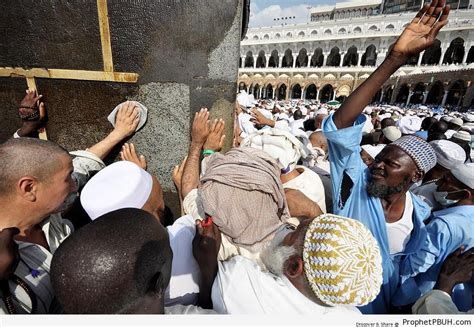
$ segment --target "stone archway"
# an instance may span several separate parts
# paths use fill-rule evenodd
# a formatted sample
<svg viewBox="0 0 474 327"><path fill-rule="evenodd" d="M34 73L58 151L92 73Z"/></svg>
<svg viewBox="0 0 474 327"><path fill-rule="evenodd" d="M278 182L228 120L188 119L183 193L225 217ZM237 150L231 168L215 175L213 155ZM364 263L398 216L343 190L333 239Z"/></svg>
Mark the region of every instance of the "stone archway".
<svg viewBox="0 0 474 327"><path fill-rule="evenodd" d="M308 100L316 100L317 98L317 88L315 84L313 83L309 85L308 85L306 89L305 99Z"/></svg>
<svg viewBox="0 0 474 327"><path fill-rule="evenodd" d="M410 90L408 85L407 84L403 84L400 88L395 102L398 103L406 103L407 99L408 99L409 93Z"/></svg>
<svg viewBox="0 0 474 327"><path fill-rule="evenodd" d="M291 92L291 98L294 99L301 99L302 93L302 89L300 85L301 84L296 84L292 87Z"/></svg>
<svg viewBox="0 0 474 327"><path fill-rule="evenodd" d="M474 46L471 46L470 51L469 49L468 55L466 61L467 64L473 63L474 61Z"/></svg>
<svg viewBox="0 0 474 327"><path fill-rule="evenodd" d="M253 94L255 99L259 99L260 86L257 82L257 84L254 85L256 86L254 86L252 94Z"/></svg>
<svg viewBox="0 0 474 327"><path fill-rule="evenodd" d="M244 64L245 69L246 68L253 68L254 66L254 60L253 55L251 51L247 52Z"/></svg>
<svg viewBox="0 0 474 327"><path fill-rule="evenodd" d="M262 49L259 53L259 54L256 61L256 68L266 68L266 60L265 53Z"/></svg>
<svg viewBox="0 0 474 327"><path fill-rule="evenodd" d="M308 66L308 61L307 50L304 48L300 50L298 56L296 60L296 66L297 68L306 67Z"/></svg>
<svg viewBox="0 0 474 327"><path fill-rule="evenodd" d="M324 62L324 57L323 52L321 48L317 48L314 52L314 53L311 60L311 67L322 67Z"/></svg>
<svg viewBox="0 0 474 327"><path fill-rule="evenodd" d="M464 41L462 38L458 37L451 42L449 47L447 50L443 59L443 63L448 64L457 64L462 63L463 58L465 50L464 49Z"/></svg>
<svg viewBox="0 0 474 327"><path fill-rule="evenodd" d="M457 80L450 85L446 100L446 105L450 105L457 106L462 104L462 100L466 92L466 83L462 80Z"/></svg>
<svg viewBox="0 0 474 327"><path fill-rule="evenodd" d="M292 68L293 66L293 60L292 51L289 49L288 48L285 52L282 63L282 68Z"/></svg>
<svg viewBox="0 0 474 327"><path fill-rule="evenodd" d="M410 103L413 104L420 104L423 102L424 94L425 90L426 92L426 88L425 84L420 82L421 83L416 84L413 90L413 93L410 99Z"/></svg>
<svg viewBox="0 0 474 327"><path fill-rule="evenodd" d="M274 68L278 68L279 66L279 57L278 52L277 50L273 50L269 59L268 67Z"/></svg>
<svg viewBox="0 0 474 327"><path fill-rule="evenodd" d="M330 66L337 67L340 65L341 56L339 52L339 48L337 46L332 48L329 55L327 59L326 66Z"/></svg>
<svg viewBox="0 0 474 327"><path fill-rule="evenodd" d="M392 98L393 92L394 87L390 85L386 87L382 98L382 103L390 103Z"/></svg>
<svg viewBox="0 0 474 327"><path fill-rule="evenodd" d="M343 66L357 66L358 62L358 56L357 49L355 46L351 46L344 57Z"/></svg>
<svg viewBox="0 0 474 327"><path fill-rule="evenodd" d="M444 94L444 86L442 82L440 81L436 81L436 82L432 84L430 91L428 93L427 97L426 104L432 104L437 105L441 104Z"/></svg>
<svg viewBox="0 0 474 327"><path fill-rule="evenodd" d="M334 90L332 85L331 84L327 84L321 89L320 94L320 101L323 103L325 103L332 100L334 97Z"/></svg>
<svg viewBox="0 0 474 327"><path fill-rule="evenodd" d="M374 66L376 65L377 57L376 47L372 44L367 47L365 52L362 56L361 61L361 66Z"/></svg>
<svg viewBox="0 0 474 327"><path fill-rule="evenodd" d="M286 100L287 88L288 87L284 84L281 84L277 89L277 99L280 100Z"/></svg>
<svg viewBox="0 0 474 327"><path fill-rule="evenodd" d="M438 65L440 61L441 55L441 42L437 39L435 39L433 45L427 49L425 51L421 63L424 65Z"/></svg>
<svg viewBox="0 0 474 327"><path fill-rule="evenodd" d="M273 99L274 96L273 91L273 86L270 84L269 83L266 87L266 99Z"/></svg>

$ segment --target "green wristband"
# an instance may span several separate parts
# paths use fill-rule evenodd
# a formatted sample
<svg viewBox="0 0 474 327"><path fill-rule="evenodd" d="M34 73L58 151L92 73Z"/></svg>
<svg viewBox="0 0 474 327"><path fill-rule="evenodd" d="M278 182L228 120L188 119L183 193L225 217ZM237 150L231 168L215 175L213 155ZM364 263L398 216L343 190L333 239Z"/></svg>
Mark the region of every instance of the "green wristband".
<svg viewBox="0 0 474 327"><path fill-rule="evenodd" d="M216 152L213 150L208 149L210 150L205 150L202 152L203 156L210 155L214 154Z"/></svg>

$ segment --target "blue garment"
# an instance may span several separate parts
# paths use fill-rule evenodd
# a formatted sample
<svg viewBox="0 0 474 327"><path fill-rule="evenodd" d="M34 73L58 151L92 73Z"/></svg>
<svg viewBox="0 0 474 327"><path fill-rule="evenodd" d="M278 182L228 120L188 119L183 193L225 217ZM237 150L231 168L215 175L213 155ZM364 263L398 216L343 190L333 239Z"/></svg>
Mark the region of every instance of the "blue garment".
<svg viewBox="0 0 474 327"><path fill-rule="evenodd" d="M424 139L425 140L427 140L428 136L428 131L419 131L414 134Z"/></svg>
<svg viewBox="0 0 474 327"><path fill-rule="evenodd" d="M383 271L383 283L380 294L373 302L359 309L364 313L374 313L383 314L389 311L391 304L402 305L407 304L404 297L393 298L399 282L399 263L404 255L418 250L427 236L423 222L430 215L430 208L420 199L412 193L413 207L413 230L409 241L406 246L405 252L394 255L390 255L384 211L380 199L369 196L366 189L369 176L368 168L360 158L362 131L366 119L365 115L360 115L352 127L337 130L331 114L323 123L323 131L328 140L329 153L333 191L334 213L355 219L363 223L372 233L378 241L382 257ZM342 203L341 191L344 172L348 175L354 184L344 206Z"/></svg>
<svg viewBox="0 0 474 327"><path fill-rule="evenodd" d="M461 245L465 245L466 250L474 246L474 205L465 205L447 208L439 211L433 212L430 223L427 226L428 237L424 243L421 250L407 257L402 267L405 276L409 275L417 277L403 281L402 289L412 289L417 287L419 290L418 296L423 295L434 287L444 260L453 252L457 250ZM473 309L474 279L467 283L458 285L454 288L452 296L454 302L460 311L467 311Z"/></svg>

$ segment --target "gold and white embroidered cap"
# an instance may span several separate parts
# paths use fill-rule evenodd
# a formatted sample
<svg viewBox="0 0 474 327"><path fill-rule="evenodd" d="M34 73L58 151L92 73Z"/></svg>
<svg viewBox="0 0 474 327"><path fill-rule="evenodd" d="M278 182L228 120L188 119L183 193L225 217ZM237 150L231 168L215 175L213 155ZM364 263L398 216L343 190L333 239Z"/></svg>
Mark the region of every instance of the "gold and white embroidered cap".
<svg viewBox="0 0 474 327"><path fill-rule="evenodd" d="M303 257L305 274L314 293L320 300L329 305L349 305L360 306L368 304L375 299L379 292L383 281L382 259L377 241L363 224L353 219L329 214L324 214L314 219L308 228L304 239Z"/></svg>

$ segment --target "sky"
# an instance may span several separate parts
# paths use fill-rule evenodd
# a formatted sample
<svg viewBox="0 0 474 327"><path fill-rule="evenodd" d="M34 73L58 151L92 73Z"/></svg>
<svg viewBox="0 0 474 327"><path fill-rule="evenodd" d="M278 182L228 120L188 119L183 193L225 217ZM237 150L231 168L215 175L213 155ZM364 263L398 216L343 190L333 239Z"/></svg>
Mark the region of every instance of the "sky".
<svg viewBox="0 0 474 327"><path fill-rule="evenodd" d="M309 21L309 12L308 7L315 7L323 5L332 5L338 2L343 2L344 0L335 1L337 0L251 0L251 10L249 27L256 27L280 25L284 22L290 24L305 23ZM296 17L293 19L274 21L275 18L281 18L284 17Z"/></svg>

